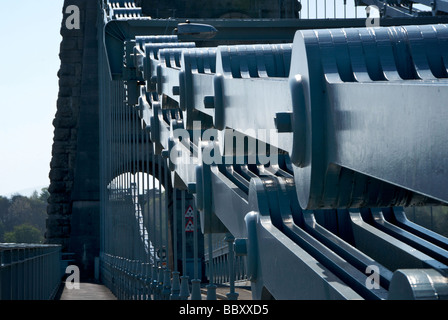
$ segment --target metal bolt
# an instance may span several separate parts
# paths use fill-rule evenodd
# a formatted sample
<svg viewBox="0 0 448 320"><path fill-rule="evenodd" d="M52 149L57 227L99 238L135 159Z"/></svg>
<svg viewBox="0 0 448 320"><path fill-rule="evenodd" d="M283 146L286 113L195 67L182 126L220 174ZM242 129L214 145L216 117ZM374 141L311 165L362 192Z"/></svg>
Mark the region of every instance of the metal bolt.
<svg viewBox="0 0 448 320"><path fill-rule="evenodd" d="M157 78L158 80L157 76L151 76L150 81L150 82L152 85L156 85L157 83Z"/></svg>
<svg viewBox="0 0 448 320"><path fill-rule="evenodd" d="M276 129L277 127L278 132L283 133L292 132L293 130L292 125L292 121L293 113L291 112L279 112L281 113L276 113L275 123Z"/></svg>
<svg viewBox="0 0 448 320"><path fill-rule="evenodd" d="M247 239L241 238L237 239L235 239L234 244L234 249L236 256L243 256L247 255Z"/></svg>
<svg viewBox="0 0 448 320"><path fill-rule="evenodd" d="M195 194L196 192L196 183L188 183L188 192L192 194Z"/></svg>
<svg viewBox="0 0 448 320"><path fill-rule="evenodd" d="M169 157L170 153L169 150L162 150L161 154L164 159L170 158Z"/></svg>
<svg viewBox="0 0 448 320"><path fill-rule="evenodd" d="M213 109L215 106L214 96L205 96L204 99L204 107L207 109Z"/></svg>

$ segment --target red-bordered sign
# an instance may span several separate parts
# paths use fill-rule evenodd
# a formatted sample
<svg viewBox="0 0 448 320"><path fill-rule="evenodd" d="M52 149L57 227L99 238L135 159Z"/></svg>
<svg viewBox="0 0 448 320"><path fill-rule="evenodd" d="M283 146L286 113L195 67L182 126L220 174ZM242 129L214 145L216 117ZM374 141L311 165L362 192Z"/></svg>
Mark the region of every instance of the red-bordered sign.
<svg viewBox="0 0 448 320"><path fill-rule="evenodd" d="M185 218L192 218L194 217L194 213L193 208L190 204L185 212Z"/></svg>
<svg viewBox="0 0 448 320"><path fill-rule="evenodd" d="M185 232L194 232L194 224L193 219L187 219L186 222L185 228Z"/></svg>

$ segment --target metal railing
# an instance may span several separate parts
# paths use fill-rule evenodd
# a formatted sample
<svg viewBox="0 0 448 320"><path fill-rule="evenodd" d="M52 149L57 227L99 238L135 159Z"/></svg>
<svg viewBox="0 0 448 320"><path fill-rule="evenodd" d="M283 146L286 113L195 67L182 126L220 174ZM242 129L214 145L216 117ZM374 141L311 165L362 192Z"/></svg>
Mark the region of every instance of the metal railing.
<svg viewBox="0 0 448 320"><path fill-rule="evenodd" d="M117 298L126 300L130 299L137 300L146 300L150 299L151 289L155 289L159 283L156 281L155 283L151 282L151 268L150 264L139 260L132 260L122 257L116 256L109 254L103 254L101 258L102 264L101 270L103 283L108 287Z"/></svg>
<svg viewBox="0 0 448 320"><path fill-rule="evenodd" d="M246 270L246 256L240 256L230 255L230 249L233 250L233 241L229 241L230 239L223 234L216 234L222 236L218 238L214 236L213 246L212 261L214 273L211 280L209 275L210 265L210 255L206 247L204 255L205 269L206 274L212 283L221 284L228 284L232 281L248 281ZM229 264L233 262L233 266ZM230 273L233 267L232 274Z"/></svg>
<svg viewBox="0 0 448 320"><path fill-rule="evenodd" d="M61 247L57 245L21 244L0 244L0 300L50 300L55 298L61 282Z"/></svg>

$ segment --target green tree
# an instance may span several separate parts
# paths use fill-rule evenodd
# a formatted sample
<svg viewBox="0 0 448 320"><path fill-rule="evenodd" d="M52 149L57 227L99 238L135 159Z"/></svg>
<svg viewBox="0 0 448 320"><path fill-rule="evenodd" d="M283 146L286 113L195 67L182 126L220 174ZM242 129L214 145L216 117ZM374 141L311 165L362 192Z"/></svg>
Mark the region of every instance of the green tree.
<svg viewBox="0 0 448 320"><path fill-rule="evenodd" d="M4 238L5 230L3 222L0 219L0 243L4 242Z"/></svg>
<svg viewBox="0 0 448 320"><path fill-rule="evenodd" d="M37 190L34 190L30 197L30 199L34 200L38 200L39 198L39 192L38 194Z"/></svg>
<svg viewBox="0 0 448 320"><path fill-rule="evenodd" d="M10 243L42 243L44 240L40 230L28 224L22 224L24 225L15 226L13 231L5 233L4 238L5 242Z"/></svg>
<svg viewBox="0 0 448 320"><path fill-rule="evenodd" d="M4 221L6 229L11 232L15 226L23 224L30 221L30 214L31 208L30 201L27 197L19 195L13 195L10 201L10 204Z"/></svg>
<svg viewBox="0 0 448 320"><path fill-rule="evenodd" d="M14 232L8 232L4 234L4 241L2 242L7 243L13 243L17 242L15 240L15 236Z"/></svg>
<svg viewBox="0 0 448 320"><path fill-rule="evenodd" d="M36 191L29 197L16 194L9 198L0 196L0 242L18 242L21 238L15 240L15 233L14 228L17 226L28 225L33 227L39 231L41 236L39 239L43 239L46 229L46 221L47 215L46 211L47 205L47 201L49 194L47 188L43 188L40 193Z"/></svg>
<svg viewBox="0 0 448 320"><path fill-rule="evenodd" d="M8 198L1 196L0 197L0 242L3 242L3 237L6 230L5 221L6 218L8 213L8 209L10 204L10 200Z"/></svg>
<svg viewBox="0 0 448 320"><path fill-rule="evenodd" d="M50 192L49 194L48 188L42 188L40 193L39 196L39 200L46 204L48 200L49 196L50 198Z"/></svg>
<svg viewBox="0 0 448 320"><path fill-rule="evenodd" d="M40 230L43 235L45 231L46 209L47 203L40 200L40 196L36 192L30 198L18 195L13 196L11 200L4 220L3 220L6 230L11 232L15 226L26 224L32 225L33 226Z"/></svg>
<svg viewBox="0 0 448 320"><path fill-rule="evenodd" d="M0 220L3 221L8 211L8 209L10 205L10 201L7 197L1 196L0 197Z"/></svg>

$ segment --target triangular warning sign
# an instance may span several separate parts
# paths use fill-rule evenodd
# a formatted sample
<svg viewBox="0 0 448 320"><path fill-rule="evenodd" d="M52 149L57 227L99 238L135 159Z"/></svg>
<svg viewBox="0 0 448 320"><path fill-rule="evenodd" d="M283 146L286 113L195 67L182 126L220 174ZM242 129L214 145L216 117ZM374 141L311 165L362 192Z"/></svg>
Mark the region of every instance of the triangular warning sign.
<svg viewBox="0 0 448 320"><path fill-rule="evenodd" d="M194 224L192 219L188 219L186 223L185 230L185 232L194 232Z"/></svg>
<svg viewBox="0 0 448 320"><path fill-rule="evenodd" d="M194 208L190 205L185 212L185 218L193 218L194 214L193 209Z"/></svg>

